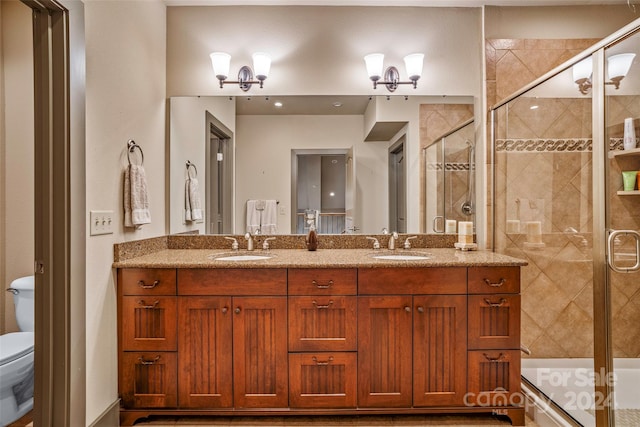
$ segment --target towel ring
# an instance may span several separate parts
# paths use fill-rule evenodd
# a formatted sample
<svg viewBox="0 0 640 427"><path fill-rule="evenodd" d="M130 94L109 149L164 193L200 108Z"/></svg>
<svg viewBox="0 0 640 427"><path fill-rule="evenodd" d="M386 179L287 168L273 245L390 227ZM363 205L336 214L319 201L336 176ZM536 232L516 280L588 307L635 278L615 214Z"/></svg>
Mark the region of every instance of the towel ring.
<svg viewBox="0 0 640 427"><path fill-rule="evenodd" d="M190 179L196 178L198 174L196 166L188 160L187 160L186 164L187 174ZM193 176L191 176L191 168L193 168L195 175Z"/></svg>
<svg viewBox="0 0 640 427"><path fill-rule="evenodd" d="M130 139L127 143L127 157L129 165L131 165L132 164L130 154L134 152L136 148L140 151L141 160L140 164L141 166L144 162L144 154L141 148L138 144L136 144L134 140Z"/></svg>

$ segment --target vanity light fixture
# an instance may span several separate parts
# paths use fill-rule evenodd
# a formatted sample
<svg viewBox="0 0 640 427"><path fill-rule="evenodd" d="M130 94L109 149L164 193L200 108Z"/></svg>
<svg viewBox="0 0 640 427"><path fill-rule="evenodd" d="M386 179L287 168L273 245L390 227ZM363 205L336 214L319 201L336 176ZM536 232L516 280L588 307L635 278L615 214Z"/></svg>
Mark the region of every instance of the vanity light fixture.
<svg viewBox="0 0 640 427"><path fill-rule="evenodd" d="M411 54L404 57L405 67L410 81L400 81L400 76L398 70L395 66L389 66L382 75L384 54L378 53L374 53L365 56L364 58L369 78L373 81L373 88L376 89L378 84L384 84L390 92L395 91L400 84L412 84L414 89L417 87L417 82L420 78L422 73L423 67L424 54L418 53Z"/></svg>
<svg viewBox="0 0 640 427"><path fill-rule="evenodd" d="M229 74L231 56L227 53L221 52L212 52L210 56L214 72L220 83L220 88L229 83L238 84L241 90L248 91L253 84L259 84L259 88L263 88L263 84L269 74L271 63L271 59L268 54L261 52L257 52L252 55L254 70L248 66L242 66L239 71L237 81L226 81ZM258 80L254 80L254 72L255 69L255 78Z"/></svg>
<svg viewBox="0 0 640 427"><path fill-rule="evenodd" d="M607 70L610 81L604 83L608 85L613 85L615 89L619 89L621 80L626 76L636 55L633 53L624 53L611 56L607 58ZM572 67L573 79L578 86L579 92L586 95L593 85L591 78L592 74L592 57L587 57Z"/></svg>

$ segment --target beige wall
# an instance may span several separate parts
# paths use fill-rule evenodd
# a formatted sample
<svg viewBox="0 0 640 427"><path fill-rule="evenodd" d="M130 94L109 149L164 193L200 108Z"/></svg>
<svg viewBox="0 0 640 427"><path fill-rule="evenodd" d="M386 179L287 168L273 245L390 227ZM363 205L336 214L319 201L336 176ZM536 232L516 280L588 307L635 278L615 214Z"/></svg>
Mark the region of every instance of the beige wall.
<svg viewBox="0 0 640 427"><path fill-rule="evenodd" d="M34 147L33 65L33 40L31 28L31 10L20 2L0 2L2 13L2 45L4 78L1 83L4 90L3 104L4 108L4 131L0 138L4 155L4 163L1 169L3 190L0 194L0 207L5 208L0 216L4 233L0 234L1 254L4 264L4 274L0 276L5 327L1 329L3 333L18 330L16 325L13 298L3 290L16 278L33 274L34 246Z"/></svg>
<svg viewBox="0 0 640 427"><path fill-rule="evenodd" d="M273 60L271 73L262 90L251 89L252 95L327 94L372 94L372 85L367 77L363 58L366 54L379 51L385 54L385 65L397 65L402 77L406 77L402 58L409 53L425 52L424 76L415 90L405 84L395 94L427 95L480 95L482 46L481 39L481 8L346 7L324 7L300 6L295 7L169 7L167 13L167 91L169 96L184 95L221 95L242 93L237 86L227 85L221 91L212 72L209 53L218 49L232 54L230 78L234 80L240 65L251 65L251 54L256 51L270 52ZM378 88L377 93L386 94L386 89Z"/></svg>
<svg viewBox="0 0 640 427"><path fill-rule="evenodd" d="M90 237L87 220L86 267L86 369L87 373L86 418L88 424L92 422L117 399L116 285L112 265L114 243L161 235L165 234L165 79L166 9L162 1L91 1L85 3L86 47L86 167L87 209L114 210L117 225L114 234ZM152 223L134 231L124 229L122 214L122 176L126 161L126 141L133 138L144 150L144 165L146 170Z"/></svg>

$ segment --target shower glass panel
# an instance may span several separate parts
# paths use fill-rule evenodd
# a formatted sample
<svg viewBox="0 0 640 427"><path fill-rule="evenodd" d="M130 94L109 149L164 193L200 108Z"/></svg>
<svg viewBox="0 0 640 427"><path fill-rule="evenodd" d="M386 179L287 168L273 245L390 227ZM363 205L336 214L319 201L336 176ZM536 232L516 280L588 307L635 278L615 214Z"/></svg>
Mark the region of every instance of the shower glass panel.
<svg viewBox="0 0 640 427"><path fill-rule="evenodd" d="M521 299L522 372L525 388L543 393L541 398L552 400L574 419L584 426L594 426L594 388L592 382L594 350L592 232L593 207L592 186L592 102L590 92L582 94L574 83L570 67L556 74L493 111L493 217L492 222L494 251L527 260L529 264L521 269Z"/></svg>
<svg viewBox="0 0 640 427"><path fill-rule="evenodd" d="M427 233L445 233L447 221L475 221L475 135L474 120L468 120L439 138L432 144L424 149L426 194L425 195L425 228Z"/></svg>
<svg viewBox="0 0 640 427"><path fill-rule="evenodd" d="M640 38L637 33L605 49L605 64L621 60L621 54L638 53L617 90L613 84L605 84L605 139L608 151L606 168L608 198L606 217L611 239L609 247L609 262L614 265L608 271L608 287L611 304L610 313L611 349L613 360L614 417L616 427L640 426L640 397L637 392L640 381L640 274L634 267L638 261L637 251L640 228L640 192L638 188L636 171L640 170L640 150L637 137L640 133ZM616 75L610 67L606 77L611 81ZM623 174L630 178L629 187L625 188ZM623 150L627 137L630 144Z"/></svg>

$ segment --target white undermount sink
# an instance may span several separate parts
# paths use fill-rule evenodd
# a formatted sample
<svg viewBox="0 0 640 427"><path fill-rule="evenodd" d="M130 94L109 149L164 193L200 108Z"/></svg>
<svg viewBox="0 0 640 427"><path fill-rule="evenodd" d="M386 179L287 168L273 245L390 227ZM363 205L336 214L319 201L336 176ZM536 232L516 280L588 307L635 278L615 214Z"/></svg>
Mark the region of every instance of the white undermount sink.
<svg viewBox="0 0 640 427"><path fill-rule="evenodd" d="M427 254L417 253L401 253L393 254L387 253L375 254L377 253L371 254L372 258L383 260L403 260L407 261L422 260L426 260L431 258Z"/></svg>
<svg viewBox="0 0 640 427"><path fill-rule="evenodd" d="M238 254L214 254L209 257L213 259L219 261L250 261L265 260L273 258L273 255L268 255Z"/></svg>

